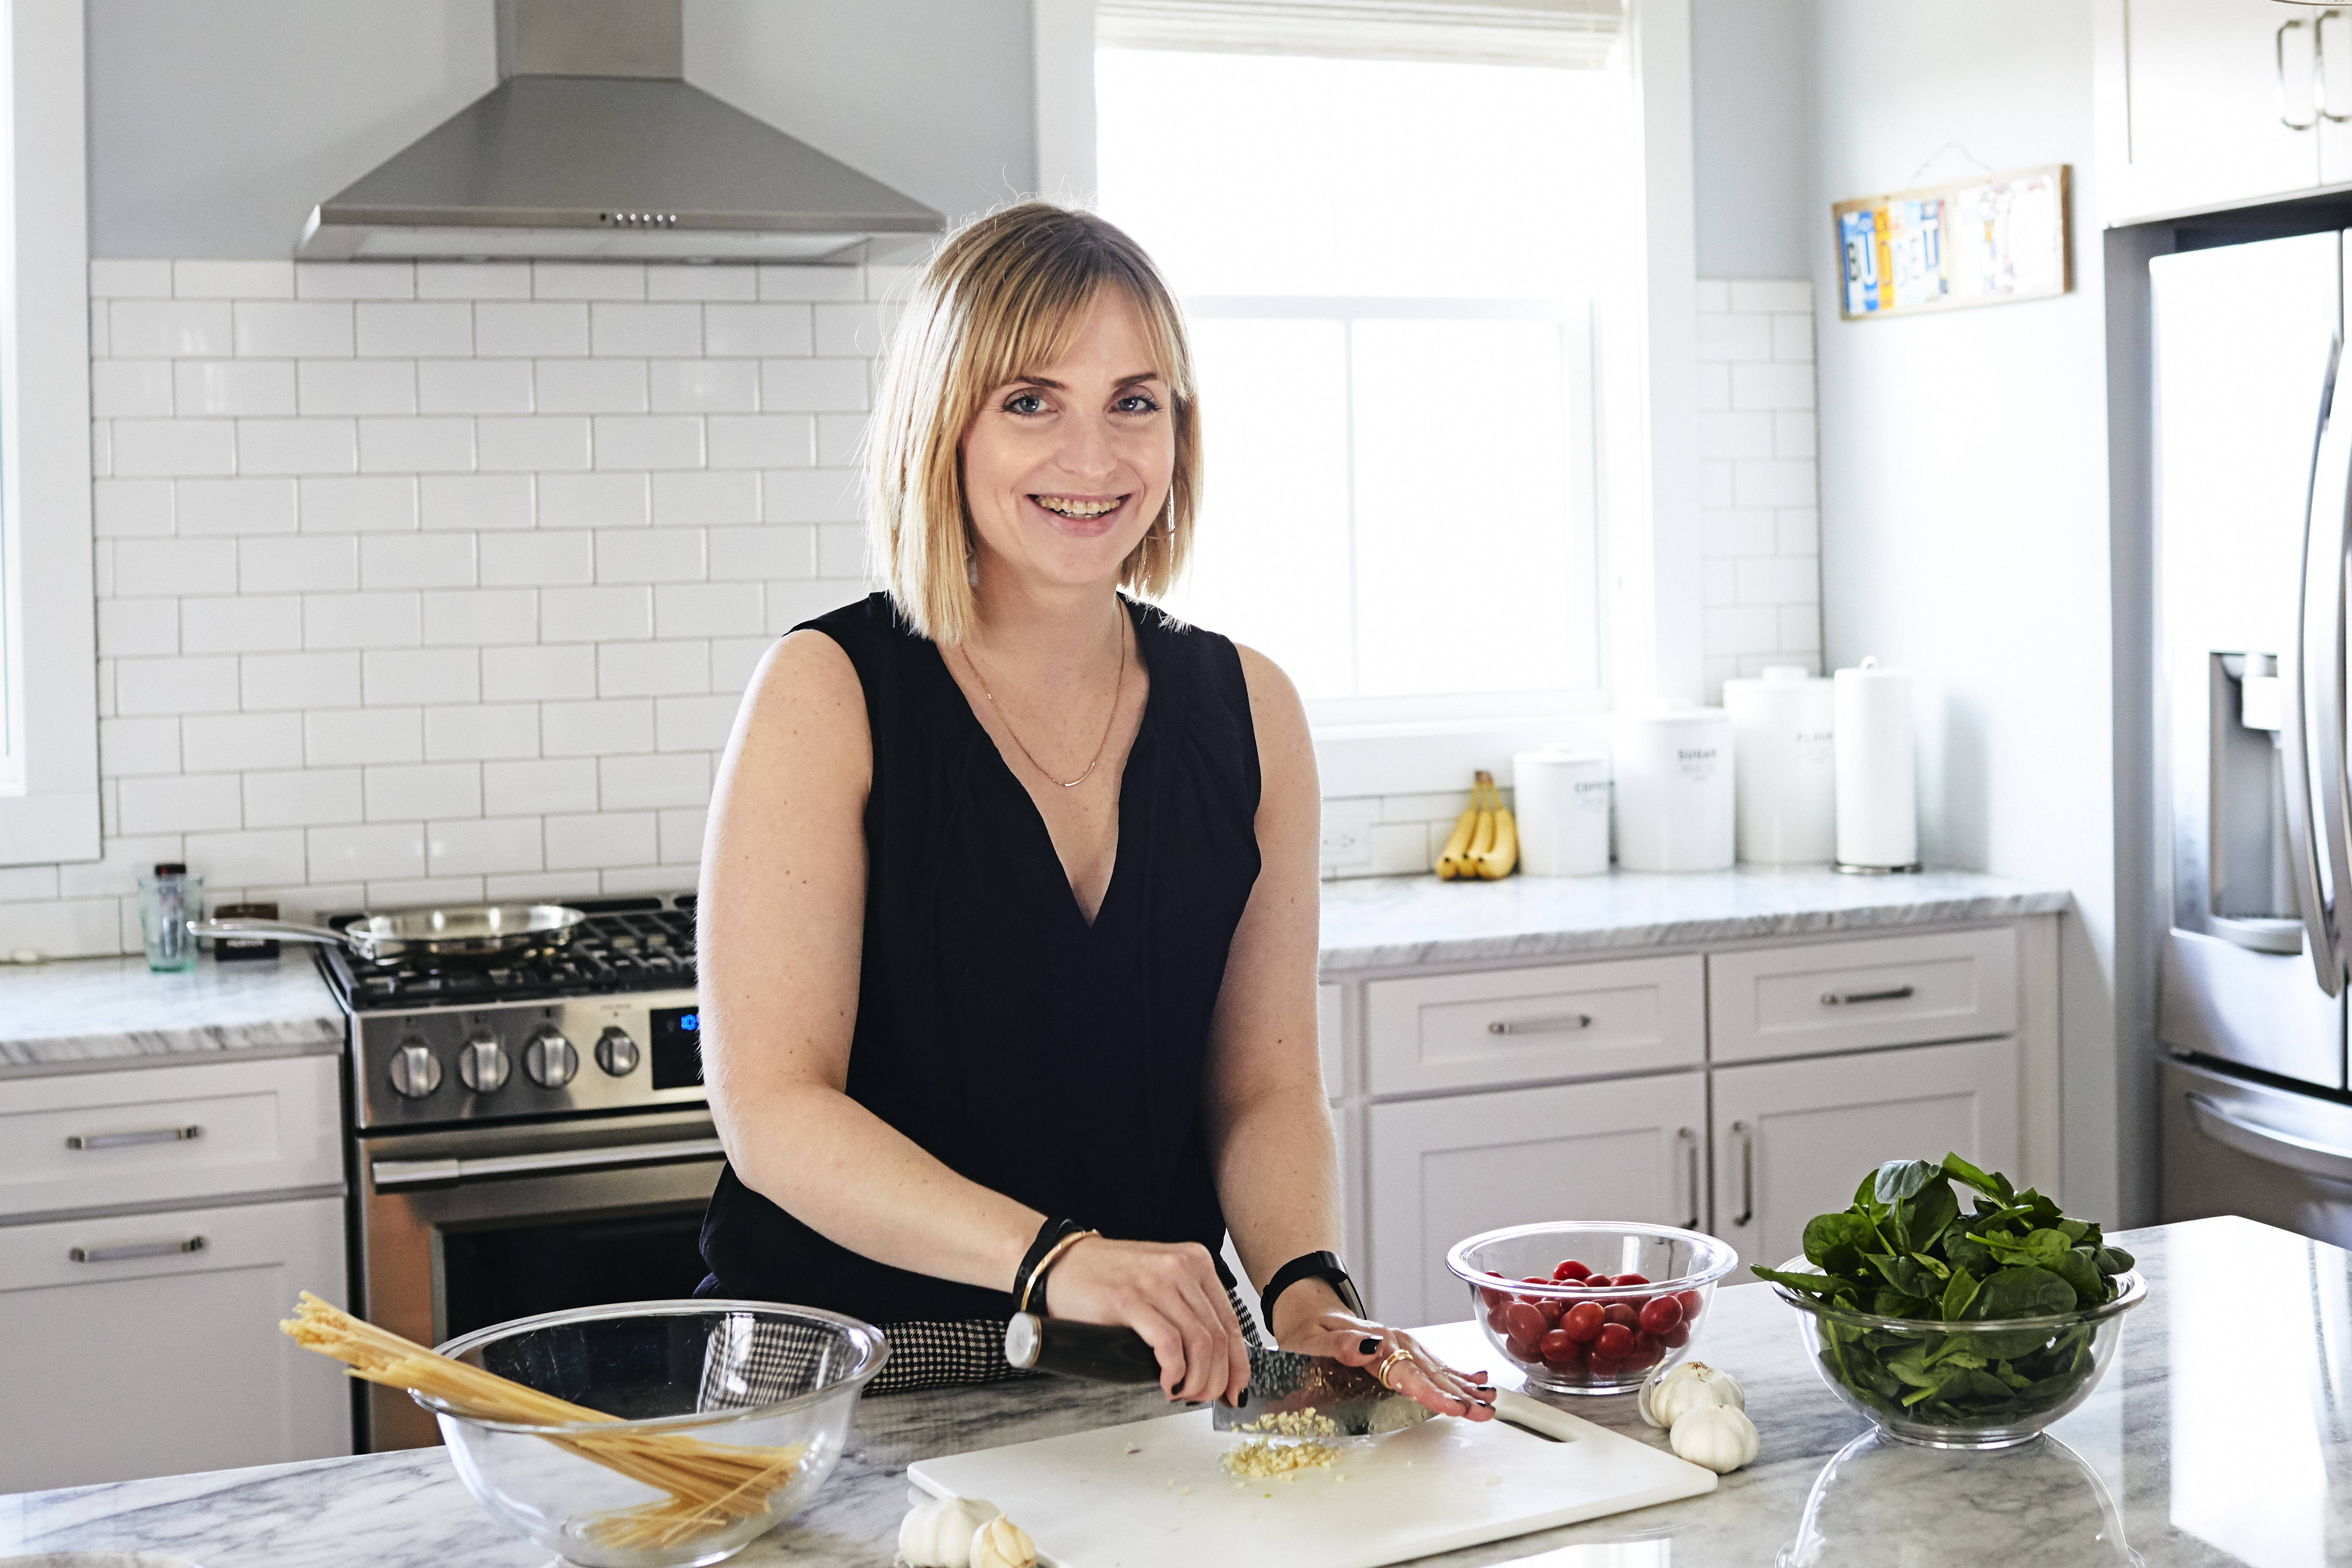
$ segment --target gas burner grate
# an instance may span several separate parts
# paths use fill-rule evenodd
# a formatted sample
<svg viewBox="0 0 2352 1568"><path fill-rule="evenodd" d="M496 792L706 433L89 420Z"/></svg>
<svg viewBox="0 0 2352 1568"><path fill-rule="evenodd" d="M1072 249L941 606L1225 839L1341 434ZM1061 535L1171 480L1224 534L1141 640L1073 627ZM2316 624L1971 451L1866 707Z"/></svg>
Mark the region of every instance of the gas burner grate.
<svg viewBox="0 0 2352 1568"><path fill-rule="evenodd" d="M653 900L581 904L589 913L566 944L477 961L435 963L401 956L371 963L338 947L319 950L331 982L355 1011L533 1000L550 997L692 987L697 976L692 896L684 895L667 905ZM339 925L351 917L336 917L328 923Z"/></svg>

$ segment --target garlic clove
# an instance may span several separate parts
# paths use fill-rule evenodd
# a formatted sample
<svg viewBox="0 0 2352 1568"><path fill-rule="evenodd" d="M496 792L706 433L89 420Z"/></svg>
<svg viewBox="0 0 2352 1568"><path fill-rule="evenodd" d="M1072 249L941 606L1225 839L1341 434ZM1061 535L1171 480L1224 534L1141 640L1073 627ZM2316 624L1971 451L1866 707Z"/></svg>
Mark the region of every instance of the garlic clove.
<svg viewBox="0 0 2352 1568"><path fill-rule="evenodd" d="M901 1522L898 1542L899 1562L907 1568L971 1568L972 1544L976 1532L1003 1511L983 1499L952 1498L930 1499L914 1506Z"/></svg>
<svg viewBox="0 0 2352 1568"><path fill-rule="evenodd" d="M1713 1405L1745 1410L1744 1389L1732 1375L1702 1363L1693 1362L1677 1366L1664 1376L1644 1381L1637 1404L1643 1420L1654 1427L1671 1428L1678 1416L1689 1409Z"/></svg>
<svg viewBox="0 0 2352 1568"><path fill-rule="evenodd" d="M1671 1426L1668 1439L1675 1455L1721 1474L1736 1470L1755 1459L1760 1446L1759 1433L1744 1410L1711 1404L1685 1411Z"/></svg>
<svg viewBox="0 0 2352 1568"><path fill-rule="evenodd" d="M977 1528L970 1543L970 1568L1036 1568L1035 1547L1024 1531L1001 1514Z"/></svg>

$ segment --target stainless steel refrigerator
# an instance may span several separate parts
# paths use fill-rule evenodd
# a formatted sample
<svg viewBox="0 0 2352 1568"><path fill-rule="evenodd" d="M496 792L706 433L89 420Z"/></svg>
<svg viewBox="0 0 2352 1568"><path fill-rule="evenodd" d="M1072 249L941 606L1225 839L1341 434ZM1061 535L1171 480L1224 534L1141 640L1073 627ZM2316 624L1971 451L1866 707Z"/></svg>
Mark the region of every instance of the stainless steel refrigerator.
<svg viewBox="0 0 2352 1568"><path fill-rule="evenodd" d="M2347 501L2352 501L2352 364L2342 353L2347 237L2334 232L2183 252L2150 261L2154 316L2158 796L2170 821L2170 923L2161 958L2158 1005L2163 1218L2239 1214L2352 1247L2352 1094L2347 1094L2345 990L2352 928L2352 814L2347 749Z"/></svg>

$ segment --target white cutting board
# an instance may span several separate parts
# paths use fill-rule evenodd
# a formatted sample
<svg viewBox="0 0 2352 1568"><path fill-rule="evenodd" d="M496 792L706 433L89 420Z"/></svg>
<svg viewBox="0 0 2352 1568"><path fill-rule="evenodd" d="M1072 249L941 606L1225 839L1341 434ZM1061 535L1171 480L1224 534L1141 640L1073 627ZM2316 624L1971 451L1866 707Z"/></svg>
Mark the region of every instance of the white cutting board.
<svg viewBox="0 0 2352 1568"><path fill-rule="evenodd" d="M1377 1439L1349 1445L1331 1469L1303 1471L1293 1480L1236 1481L1218 1461L1237 1438L1213 1432L1208 1410L919 1462L908 1479L933 1495L978 1497L994 1503L1031 1535L1053 1568L1371 1568L1706 1492L1717 1484L1715 1473L1547 1405L1544 1425L1567 1441L1550 1441L1505 1423L1438 1418Z"/></svg>

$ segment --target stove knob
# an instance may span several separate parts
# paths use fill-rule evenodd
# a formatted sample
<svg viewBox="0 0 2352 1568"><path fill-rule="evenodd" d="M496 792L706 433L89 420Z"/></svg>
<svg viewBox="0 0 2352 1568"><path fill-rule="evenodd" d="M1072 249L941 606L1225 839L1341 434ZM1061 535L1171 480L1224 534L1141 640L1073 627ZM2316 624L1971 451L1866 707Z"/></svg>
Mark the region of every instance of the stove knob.
<svg viewBox="0 0 2352 1568"><path fill-rule="evenodd" d="M579 1068L578 1053L567 1037L551 1026L543 1028L528 1042L524 1055L524 1068L531 1080L541 1088L552 1089L562 1089L572 1079Z"/></svg>
<svg viewBox="0 0 2352 1568"><path fill-rule="evenodd" d="M624 1077L635 1070L640 1059L639 1047L632 1037L620 1027L610 1026L604 1029L595 1047L595 1057L600 1068L610 1076Z"/></svg>
<svg viewBox="0 0 2352 1568"><path fill-rule="evenodd" d="M437 1059L425 1044L415 1037L408 1037L396 1047L390 1066L389 1077L392 1087L402 1097L413 1100L424 1099L433 1093L441 1081L441 1069Z"/></svg>
<svg viewBox="0 0 2352 1568"><path fill-rule="evenodd" d="M467 1089L478 1094L492 1094L503 1086L509 1075L509 1062L493 1034L486 1029L476 1032L459 1049L458 1074Z"/></svg>

